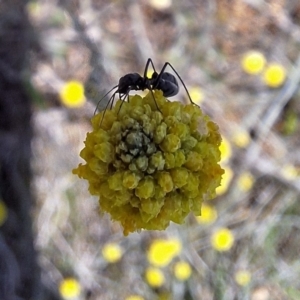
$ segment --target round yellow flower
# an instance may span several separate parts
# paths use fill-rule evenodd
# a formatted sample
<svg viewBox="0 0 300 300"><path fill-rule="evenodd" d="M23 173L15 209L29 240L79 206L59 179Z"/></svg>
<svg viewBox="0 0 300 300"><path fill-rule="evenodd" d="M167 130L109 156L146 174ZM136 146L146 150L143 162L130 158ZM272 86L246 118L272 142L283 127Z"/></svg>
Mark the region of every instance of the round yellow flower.
<svg viewBox="0 0 300 300"><path fill-rule="evenodd" d="M74 80L75 81L70 81L65 83L62 87L61 91L60 92L60 98L63 104L68 107L72 108L81 107L85 102L86 101L84 93L84 87L82 83Z"/></svg>
<svg viewBox="0 0 300 300"><path fill-rule="evenodd" d="M4 202L0 200L0 226L4 224L7 219L8 213L7 208Z"/></svg>
<svg viewBox="0 0 300 300"><path fill-rule="evenodd" d="M251 138L248 132L240 130L236 132L235 132L232 137L232 140L235 145L241 148L244 148L250 144Z"/></svg>
<svg viewBox="0 0 300 300"><path fill-rule="evenodd" d="M106 244L105 244L102 250L102 254L104 258L104 259L110 263L114 263L118 261L119 261L122 256L122 250L120 246L118 244L114 243L108 243Z"/></svg>
<svg viewBox="0 0 300 300"><path fill-rule="evenodd" d="M281 171L283 176L288 180L293 180L300 176L300 169L295 167L295 166L288 164L283 166Z"/></svg>
<svg viewBox="0 0 300 300"><path fill-rule="evenodd" d="M126 296L125 300L143 300L145 299L141 296L137 295L131 295L127 297Z"/></svg>
<svg viewBox="0 0 300 300"><path fill-rule="evenodd" d="M181 262L177 262L174 266L174 271L175 277L179 280L184 281L188 279L191 275L192 274L192 270L190 264L184 261L179 261Z"/></svg>
<svg viewBox="0 0 300 300"><path fill-rule="evenodd" d="M59 288L59 292L62 298L67 299L73 299L79 296L81 291L81 286L79 282L74 278L66 278L60 283Z"/></svg>
<svg viewBox="0 0 300 300"><path fill-rule="evenodd" d="M233 172L231 168L226 166L223 167L224 171L225 171L223 176L222 177L221 184L216 190L216 194L219 196L223 194L227 191L229 187L233 176Z"/></svg>
<svg viewBox="0 0 300 300"><path fill-rule="evenodd" d="M252 187L254 183L254 177L248 172L243 172L238 179L237 183L239 188L243 191L245 192L249 191Z"/></svg>
<svg viewBox="0 0 300 300"><path fill-rule="evenodd" d="M252 50L244 54L241 62L243 70L247 73L252 75L259 74L263 69L265 65L266 61L265 57L264 56L261 52Z"/></svg>
<svg viewBox="0 0 300 300"><path fill-rule="evenodd" d="M149 4L153 7L158 10L165 10L172 6L172 0L148 0Z"/></svg>
<svg viewBox="0 0 300 300"><path fill-rule="evenodd" d="M251 273L249 271L243 270L239 270L241 271L236 272L235 276L235 280L239 285L244 286L248 285L251 280Z"/></svg>
<svg viewBox="0 0 300 300"><path fill-rule="evenodd" d="M181 225L188 213L192 212L196 215L200 214L202 201L215 197L215 190L220 184L223 171L219 164L221 136L217 125L195 105L169 101L163 97L162 91L153 91L155 102L151 92L144 97L136 95L130 97L129 102L118 101L112 109L95 115L92 120L93 130L87 134L85 146L80 155L87 163L81 164L72 172L89 181L89 193L99 196L99 203L102 210L109 213L113 220L119 221L123 225L125 235L131 232L142 229L155 230L164 230L172 221Z"/></svg>
<svg viewBox="0 0 300 300"><path fill-rule="evenodd" d="M275 63L271 63L273 64L269 64L267 68L265 70L263 76L263 80L266 85L272 88L276 88L279 87L285 82L286 78L286 69L281 64Z"/></svg>
<svg viewBox="0 0 300 300"><path fill-rule="evenodd" d="M222 252L223 251L228 251L232 246L234 242L234 237L232 233L229 229L225 228L221 228L214 232L211 238L211 243L214 248L218 251Z"/></svg>
<svg viewBox="0 0 300 300"><path fill-rule="evenodd" d="M204 224L209 224L214 222L217 218L218 214L217 215L217 210L212 206L211 205L203 204L201 210L201 215L196 217L198 222Z"/></svg>
<svg viewBox="0 0 300 300"><path fill-rule="evenodd" d="M163 273L160 269L152 267L148 267L146 270L145 275L146 280L150 286L157 288L163 285L165 281L165 278Z"/></svg>
<svg viewBox="0 0 300 300"><path fill-rule="evenodd" d="M147 256L149 262L153 265L159 267L163 267L169 264L173 258L181 252L182 246L181 242L177 239L173 239L167 240L158 239L153 241L148 251Z"/></svg>

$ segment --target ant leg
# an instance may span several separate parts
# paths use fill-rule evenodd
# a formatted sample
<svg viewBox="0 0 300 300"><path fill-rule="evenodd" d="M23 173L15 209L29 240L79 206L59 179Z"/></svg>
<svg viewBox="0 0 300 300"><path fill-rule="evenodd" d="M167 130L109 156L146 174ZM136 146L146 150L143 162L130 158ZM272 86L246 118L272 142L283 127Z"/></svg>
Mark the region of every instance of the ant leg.
<svg viewBox="0 0 300 300"><path fill-rule="evenodd" d="M116 92L111 96L111 97L105 107L105 109L102 116L100 123L100 127L101 127L103 120L109 104L111 103L111 109L115 98Z"/></svg>
<svg viewBox="0 0 300 300"><path fill-rule="evenodd" d="M124 102L127 96L129 101L129 95L130 89L128 89L128 91L124 94L123 98L121 95L120 98L120 99L122 102L118 110L118 114L117 112L118 115Z"/></svg>
<svg viewBox="0 0 300 300"><path fill-rule="evenodd" d="M197 104L193 102L186 86L179 74L172 65L168 62L166 62L161 70L161 71L158 76L157 81L159 81L167 66L169 66L177 76L182 84L187 94L190 101L193 105L197 105L198 106Z"/></svg>
<svg viewBox="0 0 300 300"><path fill-rule="evenodd" d="M149 65L150 63L152 67L155 73L156 73L156 70L153 62L151 58L150 57L147 61L144 72L144 79L147 78L147 73L148 71Z"/></svg>
<svg viewBox="0 0 300 300"><path fill-rule="evenodd" d="M102 100L113 90L119 86L117 85L111 89L101 98L97 104L95 109L94 114L95 115L97 110L98 110L99 105ZM110 102L111 98L110 99L108 103ZM107 106L106 104L106 108L107 110Z"/></svg>
<svg viewBox="0 0 300 300"><path fill-rule="evenodd" d="M155 98L153 91L151 87L148 87L149 90L155 103L157 110L162 113L162 112L158 106L158 105Z"/></svg>

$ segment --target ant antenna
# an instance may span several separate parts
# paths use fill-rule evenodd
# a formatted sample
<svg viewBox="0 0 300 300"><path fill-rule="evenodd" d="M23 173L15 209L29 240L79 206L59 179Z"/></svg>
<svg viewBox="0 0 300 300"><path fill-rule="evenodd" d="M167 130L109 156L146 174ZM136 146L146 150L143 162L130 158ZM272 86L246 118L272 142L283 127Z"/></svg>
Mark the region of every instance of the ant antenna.
<svg viewBox="0 0 300 300"><path fill-rule="evenodd" d="M157 73L155 67L151 58L148 58L145 68L144 73L144 78L147 78L147 73L149 65L150 63L155 73Z"/></svg>
<svg viewBox="0 0 300 300"><path fill-rule="evenodd" d="M96 112L98 109L100 103L110 92L116 88L118 88L118 85L115 86L106 93L99 101L96 106L94 113L95 116ZM109 101L108 100L108 104L110 102L112 97L111 97ZM109 105L106 105L106 109L107 107Z"/></svg>

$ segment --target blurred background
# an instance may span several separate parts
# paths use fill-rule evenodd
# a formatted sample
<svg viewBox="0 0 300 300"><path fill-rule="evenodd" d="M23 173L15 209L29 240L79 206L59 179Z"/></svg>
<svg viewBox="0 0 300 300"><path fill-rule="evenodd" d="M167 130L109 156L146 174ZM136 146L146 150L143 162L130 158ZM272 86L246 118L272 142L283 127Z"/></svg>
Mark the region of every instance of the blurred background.
<svg viewBox="0 0 300 300"><path fill-rule="evenodd" d="M16 255L20 262L28 259L25 249L31 249L32 267L15 266L9 276L17 279L4 283L20 297L0 299L67 299L116 300L189 299L241 300L300 299L300 208L299 204L300 182L300 146L299 125L300 103L300 3L296 0L210 0L140 0L107 1L97 0L41 0L33 1L11 1L3 6L0 28L3 55L4 42L23 39L25 50L19 57L26 59L28 65L21 64L14 70L24 79L27 98L26 107L31 113L31 122L19 123L21 138L26 127L31 128L26 145L31 145L32 155L30 161L32 173L30 185L34 204L22 208L31 216L33 232L28 231L29 246L21 245ZM158 72L169 61L180 75L195 102L218 124L223 137L221 165L226 171L215 199L203 204L201 217L188 216L184 225L171 224L166 231L144 231L124 237L120 225L111 221L108 215L99 214L97 199L89 195L87 183L71 173L80 161L79 155L87 132L91 130L90 120L100 99L127 73L137 72L143 74L146 61L151 57ZM13 249L19 238L12 235L12 226L24 218L2 183L0 207L0 243ZM4 139L1 132L1 165L2 179L8 178L4 166L11 170L10 139ZM5 60L2 55L0 72L7 82L14 82ZM26 296L26 279L40 291ZM171 99L187 101L187 94L180 83L180 93ZM12 254L0 249L2 265ZM19 113L11 114L11 126L17 126ZM16 110L8 100L1 100L1 109L11 107ZM18 51L18 46L6 49L7 56ZM19 182L17 177L12 177L12 182ZM2 83L2 94L7 86ZM19 185L10 185L19 191ZM24 28L29 30L21 37ZM104 100L98 109L103 110Z"/></svg>

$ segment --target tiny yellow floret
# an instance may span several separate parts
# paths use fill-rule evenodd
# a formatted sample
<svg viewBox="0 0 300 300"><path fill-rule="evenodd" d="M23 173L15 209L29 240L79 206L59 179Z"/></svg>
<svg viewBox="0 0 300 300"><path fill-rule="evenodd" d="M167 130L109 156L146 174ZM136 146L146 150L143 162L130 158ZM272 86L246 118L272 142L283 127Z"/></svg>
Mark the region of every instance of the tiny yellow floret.
<svg viewBox="0 0 300 300"><path fill-rule="evenodd" d="M233 245L234 241L234 237L232 232L229 229L225 228L221 228L216 231L213 234L211 238L211 243L212 245L216 250L221 252L230 250Z"/></svg>
<svg viewBox="0 0 300 300"><path fill-rule="evenodd" d="M155 288L160 287L164 284L165 280L164 274L163 273L160 269L152 267L148 267L146 270L145 275L146 280L150 286L154 287Z"/></svg>
<svg viewBox="0 0 300 300"><path fill-rule="evenodd" d="M251 280L251 273L249 271L245 270L240 270L235 273L235 280L240 286L244 286L248 285Z"/></svg>
<svg viewBox="0 0 300 300"><path fill-rule="evenodd" d="M118 244L114 243L109 243L105 244L102 250L102 253L103 257L106 261L110 263L114 263L120 260L122 256L122 250L120 246Z"/></svg>
<svg viewBox="0 0 300 300"><path fill-rule="evenodd" d="M189 279L192 273L192 270L190 264L184 261L178 261L174 266L174 274L177 279L181 281L185 281L185 280Z"/></svg>
<svg viewBox="0 0 300 300"><path fill-rule="evenodd" d="M279 87L285 82L286 78L286 70L283 65L276 63L271 63L273 64L269 64L267 68L265 70L263 76L263 80L266 85L272 88L277 88Z"/></svg>
<svg viewBox="0 0 300 300"><path fill-rule="evenodd" d="M83 105L86 101L86 99L84 93L84 87L82 83L78 81L73 80L73 81L66 82L62 87L59 94L60 96L61 102L66 106L71 108L75 108L83 106Z"/></svg>
<svg viewBox="0 0 300 300"><path fill-rule="evenodd" d="M74 299L78 297L80 295L81 291L81 286L79 282L74 278L64 278L66 279L62 280L59 286L59 292L62 298L67 299Z"/></svg>
<svg viewBox="0 0 300 300"><path fill-rule="evenodd" d="M260 73L263 71L266 61L265 57L264 56L261 52L252 50L244 54L241 62L243 70L247 73L251 75L255 75Z"/></svg>

